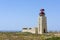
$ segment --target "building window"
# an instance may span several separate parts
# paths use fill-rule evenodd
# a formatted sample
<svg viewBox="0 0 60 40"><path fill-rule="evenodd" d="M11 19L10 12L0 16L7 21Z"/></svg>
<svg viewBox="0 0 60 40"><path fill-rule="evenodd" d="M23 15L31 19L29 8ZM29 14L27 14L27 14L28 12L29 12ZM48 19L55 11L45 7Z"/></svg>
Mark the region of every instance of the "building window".
<svg viewBox="0 0 60 40"><path fill-rule="evenodd" d="M31 29L33 28L28 28Z"/></svg>
<svg viewBox="0 0 60 40"><path fill-rule="evenodd" d="M28 28L24 28L22 29L26 29Z"/></svg>

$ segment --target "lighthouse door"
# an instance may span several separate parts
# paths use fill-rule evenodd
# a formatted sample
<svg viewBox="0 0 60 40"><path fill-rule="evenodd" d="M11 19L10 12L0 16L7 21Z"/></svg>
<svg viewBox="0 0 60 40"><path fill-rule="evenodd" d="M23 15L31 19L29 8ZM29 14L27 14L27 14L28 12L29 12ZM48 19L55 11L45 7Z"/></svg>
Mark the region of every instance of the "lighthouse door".
<svg viewBox="0 0 60 40"><path fill-rule="evenodd" d="M45 30L44 28L44 32L45 34Z"/></svg>

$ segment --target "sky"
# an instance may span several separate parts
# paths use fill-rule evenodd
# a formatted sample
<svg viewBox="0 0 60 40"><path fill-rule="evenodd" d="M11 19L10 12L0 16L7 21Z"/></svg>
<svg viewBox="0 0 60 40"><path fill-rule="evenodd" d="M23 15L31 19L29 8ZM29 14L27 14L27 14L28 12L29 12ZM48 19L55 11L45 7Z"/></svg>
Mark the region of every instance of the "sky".
<svg viewBox="0 0 60 40"><path fill-rule="evenodd" d="M44 8L45 9L45 13L47 18L47 27L48 31L60 31L60 0L0 0L0 31L21 31L23 27L29 27L27 28L32 27L37 27L38 23L38 19L39 13L41 8Z"/></svg>

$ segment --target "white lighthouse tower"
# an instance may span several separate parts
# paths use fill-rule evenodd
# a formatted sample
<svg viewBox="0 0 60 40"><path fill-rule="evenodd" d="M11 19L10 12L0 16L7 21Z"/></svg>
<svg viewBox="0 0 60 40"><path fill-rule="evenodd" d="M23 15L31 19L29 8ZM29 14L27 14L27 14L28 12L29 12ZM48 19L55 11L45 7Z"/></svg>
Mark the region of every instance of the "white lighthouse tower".
<svg viewBox="0 0 60 40"><path fill-rule="evenodd" d="M44 11L44 9L41 9L40 11L38 21L39 19L38 24L38 34L42 34L47 33L47 22L46 17Z"/></svg>

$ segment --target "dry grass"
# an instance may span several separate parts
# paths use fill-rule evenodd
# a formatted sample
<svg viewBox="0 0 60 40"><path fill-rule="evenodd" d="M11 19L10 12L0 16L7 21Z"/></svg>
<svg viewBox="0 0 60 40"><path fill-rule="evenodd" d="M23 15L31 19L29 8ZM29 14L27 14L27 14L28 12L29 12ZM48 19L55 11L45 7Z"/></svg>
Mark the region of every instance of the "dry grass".
<svg viewBox="0 0 60 40"><path fill-rule="evenodd" d="M54 35L53 34L49 35L44 35L46 34L41 35L37 34L26 33L18 32L0 32L0 40L44 40L48 38L54 37Z"/></svg>

